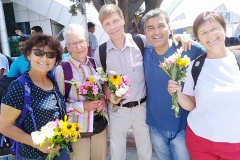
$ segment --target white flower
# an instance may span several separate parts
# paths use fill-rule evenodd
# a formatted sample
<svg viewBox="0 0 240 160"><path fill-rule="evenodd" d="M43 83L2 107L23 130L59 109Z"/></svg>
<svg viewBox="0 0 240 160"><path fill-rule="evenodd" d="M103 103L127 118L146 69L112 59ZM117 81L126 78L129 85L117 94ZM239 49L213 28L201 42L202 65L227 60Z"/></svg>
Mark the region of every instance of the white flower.
<svg viewBox="0 0 240 160"><path fill-rule="evenodd" d="M41 134L45 135L45 137L50 138L52 138L54 135L54 128L46 127L48 126L43 126L41 129Z"/></svg>
<svg viewBox="0 0 240 160"><path fill-rule="evenodd" d="M178 49L177 48L177 53L180 54L183 52L183 48L182 47Z"/></svg>
<svg viewBox="0 0 240 160"><path fill-rule="evenodd" d="M39 145L43 143L46 137L44 137L46 136L40 133L42 132L36 131L31 133L32 140L35 145Z"/></svg>
<svg viewBox="0 0 240 160"><path fill-rule="evenodd" d="M120 88L117 90L116 90L115 94L119 97L123 96L124 95L128 92L129 88L129 86L124 85L124 87Z"/></svg>
<svg viewBox="0 0 240 160"><path fill-rule="evenodd" d="M89 77L91 77L96 81L100 80L101 79L101 75L100 75L97 73L92 76Z"/></svg>
<svg viewBox="0 0 240 160"><path fill-rule="evenodd" d="M110 74L115 75L116 75L116 72L114 71L110 71Z"/></svg>
<svg viewBox="0 0 240 160"><path fill-rule="evenodd" d="M103 71L101 67L97 67L99 68L96 68L96 71L100 73Z"/></svg>

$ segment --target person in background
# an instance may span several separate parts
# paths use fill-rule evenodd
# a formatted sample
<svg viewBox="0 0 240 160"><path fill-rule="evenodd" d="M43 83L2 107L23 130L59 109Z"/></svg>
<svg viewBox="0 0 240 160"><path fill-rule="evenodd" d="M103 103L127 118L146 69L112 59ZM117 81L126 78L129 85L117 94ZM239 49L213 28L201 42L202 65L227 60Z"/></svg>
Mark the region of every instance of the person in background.
<svg viewBox="0 0 240 160"><path fill-rule="evenodd" d="M225 42L225 46L227 47L240 45L240 38L236 37L226 37Z"/></svg>
<svg viewBox="0 0 240 160"><path fill-rule="evenodd" d="M64 47L64 50L62 56L62 62L67 62L70 57L70 54L67 48L68 47Z"/></svg>
<svg viewBox="0 0 240 160"><path fill-rule="evenodd" d="M160 160L188 160L190 159L185 140L185 130L187 118L189 112L181 108L179 112L178 118L175 117L174 111L175 110L171 109L172 103L172 98L169 94L166 89L168 82L170 78L159 66L159 62L163 62L165 58L167 58L172 55L181 47L181 44L177 46L173 45L172 41L169 37L170 33L171 33L169 23L170 22L168 14L164 11L158 8L159 9L154 9L145 14L143 18L144 29L147 40L151 43L151 46L146 47L144 51L143 62L145 77L147 93L147 119L147 123L150 129L150 135L154 150ZM204 53L205 53L205 49L197 42L193 42L191 49L185 52L183 50L182 56L186 55L192 60Z"/></svg>
<svg viewBox="0 0 240 160"><path fill-rule="evenodd" d="M33 26L31 29L31 35L33 35L37 33L39 34L43 34L43 28L42 30L41 26ZM15 33L20 36L29 37L29 35L22 33L22 31L18 29L14 31L16 32Z"/></svg>
<svg viewBox="0 0 240 160"><path fill-rule="evenodd" d="M21 36L18 41L19 47L19 49L22 55L20 56L14 61L13 62L7 75L9 77L18 77L30 69L30 65L28 60L27 60L23 54L23 52L25 48L25 44L27 40L28 38L29 40L29 37L23 36Z"/></svg>
<svg viewBox="0 0 240 160"><path fill-rule="evenodd" d="M33 26L31 29L31 35L38 34L43 34L43 28L42 30L41 26Z"/></svg>
<svg viewBox="0 0 240 160"><path fill-rule="evenodd" d="M225 46L226 30L226 23L223 16L219 13L206 11L198 15L193 24L193 32L196 39L206 48L206 57L200 73L197 80L196 86L194 86L193 74L197 72L192 73L193 64L190 65L187 71L187 77L182 93L181 88L176 81L170 80L168 84L168 90L170 94L177 92L178 94L178 103L186 110L190 111L187 121L186 136L187 147L189 151L191 159L196 160L218 160L222 159L231 160L235 160L240 159L240 130L239 126L240 116L239 117L240 109L240 103L239 99L240 91L240 73L236 58L233 53Z"/></svg>
<svg viewBox="0 0 240 160"><path fill-rule="evenodd" d="M100 134L93 134L94 111L100 111L104 110L106 106L105 99L104 95L101 96L100 100L93 100L95 101L86 100L78 91L73 85L70 90L66 104L68 117L74 122L80 123L82 127L81 134L81 139L78 139L78 141L72 144L73 152L70 154L71 160L106 160L107 150L107 134L106 127ZM64 40L66 41L66 46L70 54L68 61L71 67L71 70L73 74L73 79L76 81L82 82L90 76L95 74L94 64L92 64L87 55L88 49L88 43L87 38L84 30L80 25L76 24L70 24L64 28L63 33ZM64 76L64 72L71 72L62 69L64 68L60 65L56 67L54 74L60 89L60 91L65 97L66 90Z"/></svg>
<svg viewBox="0 0 240 160"><path fill-rule="evenodd" d="M225 45L228 49L233 50L240 50L240 38L236 37L226 37L225 41Z"/></svg>
<svg viewBox="0 0 240 160"><path fill-rule="evenodd" d="M7 60L6 56L4 56L1 52L0 55L0 77L3 77L5 74L6 76L9 70L9 66L8 59Z"/></svg>
<svg viewBox="0 0 240 160"><path fill-rule="evenodd" d="M53 77L48 74L48 73L57 63L61 61L62 53L62 48L59 42L55 39L53 37L42 34L40 35L33 36L25 43L25 49L23 53L25 57L30 63L31 67L29 71L24 73L23 75L29 81L31 88L31 100L30 105L33 110L33 112L37 128L39 131L43 125L44 127L48 122L58 120L56 119L62 120L66 112L66 107L64 98L59 91L58 86L56 82ZM67 149L60 149L58 145L56 148L51 149L50 146L53 144L47 143L42 146L34 144L32 140L31 133L35 130L31 116L31 114L27 113L25 118L22 123L22 127L21 129L15 126L15 122L20 115L23 108L24 90L23 86L20 81L16 80L10 84L2 99L1 105L0 124L0 132L10 138L16 141L20 142L19 150L20 158L22 160L30 159L33 160L45 160L48 153L54 153L60 150L60 156L56 156L54 160L67 160Z"/></svg>
<svg viewBox="0 0 240 160"><path fill-rule="evenodd" d="M96 36L94 35L95 29L95 24L91 23L93 22L89 22L87 23L88 29L88 36L90 48L90 56L93 57L94 57L94 53L95 51L98 47L98 42Z"/></svg>

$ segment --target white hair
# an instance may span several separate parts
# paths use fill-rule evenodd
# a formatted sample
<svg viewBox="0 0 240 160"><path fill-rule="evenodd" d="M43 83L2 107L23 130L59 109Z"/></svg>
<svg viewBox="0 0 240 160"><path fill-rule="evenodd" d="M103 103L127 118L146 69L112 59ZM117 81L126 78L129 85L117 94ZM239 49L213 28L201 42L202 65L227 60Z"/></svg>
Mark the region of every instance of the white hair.
<svg viewBox="0 0 240 160"><path fill-rule="evenodd" d="M67 39L69 35L76 35L74 36L80 35L84 35L85 38L85 32L84 28L80 25L75 23L72 24L70 24L63 29L63 34L62 32L65 41L67 42Z"/></svg>

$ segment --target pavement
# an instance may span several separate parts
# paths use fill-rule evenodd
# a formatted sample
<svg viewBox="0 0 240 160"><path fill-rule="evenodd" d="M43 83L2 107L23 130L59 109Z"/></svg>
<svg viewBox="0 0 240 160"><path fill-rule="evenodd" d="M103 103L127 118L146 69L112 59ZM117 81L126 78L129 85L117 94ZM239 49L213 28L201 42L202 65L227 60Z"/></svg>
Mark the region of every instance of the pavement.
<svg viewBox="0 0 240 160"><path fill-rule="evenodd" d="M138 160L136 147L134 137L131 130L129 130L127 138L127 149L126 149L127 151L126 160ZM154 151L153 152L152 160L157 160L157 157ZM108 150L109 152L107 158L107 160L111 160L110 149ZM15 160L15 157L14 156L10 156L9 155L8 160ZM0 159L1 160L5 160L7 159L1 158Z"/></svg>

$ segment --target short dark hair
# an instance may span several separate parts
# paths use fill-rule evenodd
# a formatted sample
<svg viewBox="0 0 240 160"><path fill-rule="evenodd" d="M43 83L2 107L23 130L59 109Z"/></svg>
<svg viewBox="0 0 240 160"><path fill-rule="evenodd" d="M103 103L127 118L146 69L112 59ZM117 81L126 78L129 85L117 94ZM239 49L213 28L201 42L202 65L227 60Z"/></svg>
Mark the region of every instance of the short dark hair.
<svg viewBox="0 0 240 160"><path fill-rule="evenodd" d="M38 33L43 33L43 31L41 27L39 26L34 26L30 29L33 30L34 30Z"/></svg>
<svg viewBox="0 0 240 160"><path fill-rule="evenodd" d="M58 64L60 63L62 59L62 55L63 49L61 46L60 42L56 39L54 37L43 34L38 34L31 36L26 42L24 52L23 50L23 54L27 60L28 54L29 56L31 52L33 47L41 47L48 46L50 49L55 51L57 55L56 58L56 64Z"/></svg>
<svg viewBox="0 0 240 160"><path fill-rule="evenodd" d="M170 19L168 13L166 11L159 9L161 8L155 8L157 9L153 9L149 11L143 16L142 21L142 22L144 26L144 31L146 28L146 23L150 18L154 18L160 16L166 17L165 18L167 25L169 25Z"/></svg>
<svg viewBox="0 0 240 160"><path fill-rule="evenodd" d="M29 37L27 36L20 36L20 39L19 37L18 42L23 42L29 39Z"/></svg>
<svg viewBox="0 0 240 160"><path fill-rule="evenodd" d="M91 22L89 22L87 23L88 29L89 29L95 26L95 24Z"/></svg>

